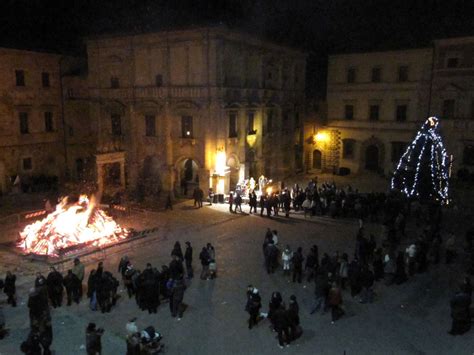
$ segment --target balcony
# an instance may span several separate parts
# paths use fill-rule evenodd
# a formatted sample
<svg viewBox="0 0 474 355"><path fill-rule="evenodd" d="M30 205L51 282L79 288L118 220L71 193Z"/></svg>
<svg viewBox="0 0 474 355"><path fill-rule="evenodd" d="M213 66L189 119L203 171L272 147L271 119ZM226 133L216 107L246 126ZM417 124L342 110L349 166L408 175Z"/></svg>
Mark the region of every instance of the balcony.
<svg viewBox="0 0 474 355"><path fill-rule="evenodd" d="M117 152L124 151L125 149L125 136L122 135L118 136L110 134L102 134L99 138L99 143L97 147L97 151L100 153L104 153Z"/></svg>

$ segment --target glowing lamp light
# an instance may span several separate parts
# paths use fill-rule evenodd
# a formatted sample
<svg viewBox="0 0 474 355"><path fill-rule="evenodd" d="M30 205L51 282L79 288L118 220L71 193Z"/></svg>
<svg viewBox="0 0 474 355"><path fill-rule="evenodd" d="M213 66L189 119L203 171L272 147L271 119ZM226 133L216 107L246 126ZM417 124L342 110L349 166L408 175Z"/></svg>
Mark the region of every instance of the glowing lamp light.
<svg viewBox="0 0 474 355"><path fill-rule="evenodd" d="M186 131L186 135L189 136L190 136L191 132L190 131Z"/></svg>
<svg viewBox="0 0 474 355"><path fill-rule="evenodd" d="M225 175L228 169L228 168L226 165L226 155L224 151L218 151L216 155L216 159L215 172L216 175L223 176Z"/></svg>
<svg viewBox="0 0 474 355"><path fill-rule="evenodd" d="M313 137L314 141L317 142L324 142L328 141L329 137L327 133L325 132L317 132Z"/></svg>

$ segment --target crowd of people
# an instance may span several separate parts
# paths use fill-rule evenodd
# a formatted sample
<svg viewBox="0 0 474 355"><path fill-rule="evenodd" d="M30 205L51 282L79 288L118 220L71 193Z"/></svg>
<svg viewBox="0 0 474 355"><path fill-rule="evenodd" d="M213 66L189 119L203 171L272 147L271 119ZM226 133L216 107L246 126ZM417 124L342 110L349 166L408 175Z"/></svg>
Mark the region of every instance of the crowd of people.
<svg viewBox="0 0 474 355"><path fill-rule="evenodd" d="M322 184L319 189L314 181L310 181L307 187L302 189L296 184L291 190L283 189L281 193L263 194L260 198L260 215L277 215L282 208L287 217L291 208L304 211L305 215L328 215L332 217L357 217L360 222L354 241L354 252L321 253L315 243L306 253L300 245L293 248L287 243L282 246L282 239L277 230L267 229L262 246L265 271L269 274L281 271L292 283L314 282L314 302L309 314L331 312L331 322L335 323L345 314L343 298L352 297L362 304L375 302L376 298L375 288L381 283L389 286L402 284L417 274L426 272L432 265L451 264L457 257L454 234L450 231L444 241L441 232L442 210L436 203L423 207L418 201L410 201L396 193L363 195L349 186L344 189L332 184ZM120 279L129 298L134 298L138 308L151 314L156 312L162 303L168 303L172 317L180 321L187 307L183 301L188 281L194 277L193 250L190 241L186 242L184 252L178 240L171 251L171 262L159 269L148 262L143 272L136 268L127 256L122 257L117 268L119 280L99 262L85 280L85 267L78 258L74 259L74 266L64 275L53 266L46 277L38 272L28 298L30 332L20 349L27 354L50 354L53 335L50 308L62 307L65 294L67 306L80 303L83 298L83 285L86 280L89 306L92 311L111 312L119 298ZM300 322L300 308L295 295L291 295L286 305L279 291L273 291L266 314L262 312L262 300L258 288L248 285L245 310L249 313L248 328L252 329L264 318L268 318L272 330L277 333L279 347L289 346L304 333ZM449 333L453 335L463 334L470 329L472 289L470 278L465 277L457 292L450 302L452 323ZM162 335L151 326L139 331L133 318L127 325L127 355L155 354L163 350ZM216 253L211 243L207 243L198 254L201 267L200 280L211 280L217 277ZM87 354L100 354L103 329L90 322L85 329ZM8 270L5 280L0 280L0 285L7 297L7 304L16 307L16 276ZM382 223L384 232L380 242L371 234L367 235L364 225L366 220ZM474 229L466 233L466 251L474 261ZM229 199L230 212L242 211L242 197L238 194ZM417 236L406 232L406 224L411 218L417 227L425 226ZM257 195L252 190L249 195L250 213L257 213ZM5 320L0 306L0 339L6 335ZM197 206L202 207L202 195L195 196ZM474 272L474 263L471 264L469 272Z"/></svg>

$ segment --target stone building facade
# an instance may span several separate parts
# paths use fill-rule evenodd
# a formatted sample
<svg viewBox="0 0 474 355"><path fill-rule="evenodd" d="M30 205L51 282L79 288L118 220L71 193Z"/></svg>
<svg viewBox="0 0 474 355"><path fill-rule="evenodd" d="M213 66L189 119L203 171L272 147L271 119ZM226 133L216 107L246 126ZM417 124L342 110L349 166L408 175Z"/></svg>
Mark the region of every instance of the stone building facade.
<svg viewBox="0 0 474 355"><path fill-rule="evenodd" d="M304 53L223 28L217 27L124 36L104 36L87 39L88 73L86 82L71 78L69 87L65 89L67 103L74 114L87 116L89 126L81 128L89 131L90 147L93 147L99 185L104 188L127 188L149 196L157 194L161 191L192 192L192 188L198 185L205 190L210 186L229 192L240 179L252 177L256 179L261 173L274 178L283 178L303 166L302 150L305 78L305 57ZM77 161L92 152L79 151L70 161Z"/></svg>
<svg viewBox="0 0 474 355"><path fill-rule="evenodd" d="M473 59L474 37L435 41L432 48L338 55L329 56L328 84L327 89L328 121L324 131L339 135L337 168L349 168L351 173L372 172L389 175L395 168L407 145L412 141L422 122L431 115L435 115L441 119L442 134L448 153L453 156L452 172L474 165L474 106L473 84L474 64ZM330 166L325 166L327 170L334 169Z"/></svg>
<svg viewBox="0 0 474 355"><path fill-rule="evenodd" d="M2 78L0 82L0 192L5 192L10 190L18 176L24 185L28 185L30 181L40 176L62 178L64 171L64 155L65 151L62 126L62 108L60 74L61 55L13 49L0 48L0 74Z"/></svg>

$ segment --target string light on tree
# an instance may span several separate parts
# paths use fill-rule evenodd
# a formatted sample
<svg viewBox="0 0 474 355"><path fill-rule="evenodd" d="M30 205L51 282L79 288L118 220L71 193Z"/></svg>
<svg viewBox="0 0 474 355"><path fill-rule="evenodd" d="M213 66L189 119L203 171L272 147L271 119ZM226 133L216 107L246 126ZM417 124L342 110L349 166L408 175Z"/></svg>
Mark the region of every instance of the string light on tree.
<svg viewBox="0 0 474 355"><path fill-rule="evenodd" d="M437 201L442 204L448 203L448 192L450 163L439 132L439 120L435 117L429 117L424 123L413 141L408 147L402 156L393 175L391 183L391 188L402 192L408 197L417 197L424 201Z"/></svg>

